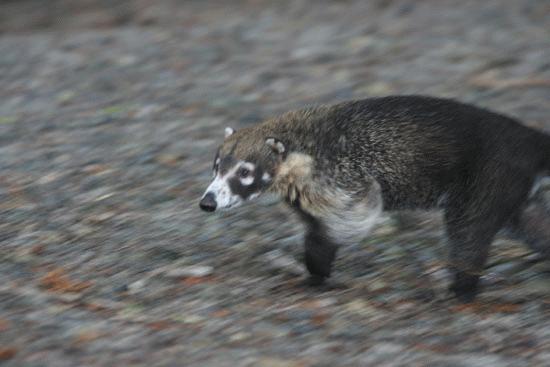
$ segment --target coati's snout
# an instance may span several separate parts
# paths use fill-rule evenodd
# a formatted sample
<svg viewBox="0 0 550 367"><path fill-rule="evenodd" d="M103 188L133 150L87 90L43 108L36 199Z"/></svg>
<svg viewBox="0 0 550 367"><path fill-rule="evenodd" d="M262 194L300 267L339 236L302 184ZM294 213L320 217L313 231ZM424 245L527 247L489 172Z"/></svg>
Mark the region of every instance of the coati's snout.
<svg viewBox="0 0 550 367"><path fill-rule="evenodd" d="M235 182L237 169L236 167L228 171L215 170L215 177L206 190L199 204L201 209L208 212L213 212L217 209L228 209L240 205L244 200L235 189L237 186Z"/></svg>
<svg viewBox="0 0 550 367"><path fill-rule="evenodd" d="M256 198L269 187L272 181L272 175L273 167L268 163L276 160L273 155L273 149L284 150L282 143L273 138L266 138L259 144L251 144L234 136L234 129L226 128L224 142L217 152L212 169L214 178L206 190L199 204L200 208L205 211L212 212L218 209L229 209L240 205L246 201Z"/></svg>
<svg viewBox="0 0 550 367"><path fill-rule="evenodd" d="M207 192L201 200L199 204L200 208L205 211L208 212L212 212L216 210L217 204L214 194L210 192Z"/></svg>
<svg viewBox="0 0 550 367"><path fill-rule="evenodd" d="M200 208L205 211L212 212L218 209L227 209L241 205L245 201L254 199L260 195L265 189L266 185L270 179L270 175L263 172L262 168L250 162L238 161L232 158L217 158L214 171L214 179L206 190L199 204Z"/></svg>

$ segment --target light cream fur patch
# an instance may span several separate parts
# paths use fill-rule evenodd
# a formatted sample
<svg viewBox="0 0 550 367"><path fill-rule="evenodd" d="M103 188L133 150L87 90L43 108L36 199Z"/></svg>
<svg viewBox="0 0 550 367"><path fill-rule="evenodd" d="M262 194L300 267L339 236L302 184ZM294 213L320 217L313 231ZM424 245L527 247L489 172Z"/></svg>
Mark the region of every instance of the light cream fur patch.
<svg viewBox="0 0 550 367"><path fill-rule="evenodd" d="M299 194L311 191L307 188L312 184L311 172L312 173L313 158L308 155L300 153L290 153L287 157L279 166L274 178L271 190L277 193L282 197L287 199L291 203L295 202Z"/></svg>
<svg viewBox="0 0 550 367"><path fill-rule="evenodd" d="M365 238L376 223L383 210L383 203L380 185L374 179L369 183L370 187L362 198L338 188L328 187L320 182L313 179L313 158L308 155L292 152L280 166L274 178L272 190L292 204L299 198L300 209L321 220L327 228L328 234L336 243L341 244L355 243Z"/></svg>

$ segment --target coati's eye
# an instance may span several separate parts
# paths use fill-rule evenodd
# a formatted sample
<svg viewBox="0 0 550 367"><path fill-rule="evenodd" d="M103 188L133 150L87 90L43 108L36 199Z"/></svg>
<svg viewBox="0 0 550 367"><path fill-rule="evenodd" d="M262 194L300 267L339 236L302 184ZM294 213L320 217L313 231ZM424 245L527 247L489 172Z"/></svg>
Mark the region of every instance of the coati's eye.
<svg viewBox="0 0 550 367"><path fill-rule="evenodd" d="M250 170L244 167L239 169L238 174L241 178L247 178L250 174Z"/></svg>

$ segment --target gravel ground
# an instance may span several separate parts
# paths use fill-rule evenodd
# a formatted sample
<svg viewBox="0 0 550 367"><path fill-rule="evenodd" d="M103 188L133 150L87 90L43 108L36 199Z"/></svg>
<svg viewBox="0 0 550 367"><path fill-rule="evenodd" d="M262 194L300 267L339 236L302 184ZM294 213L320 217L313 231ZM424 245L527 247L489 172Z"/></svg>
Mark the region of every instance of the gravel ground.
<svg viewBox="0 0 550 367"><path fill-rule="evenodd" d="M123 1L116 2L59 0L55 1L3 1L0 7L0 362L4 366L266 366L550 366L550 264L539 261L522 243L499 238L493 248L483 294L476 303L461 306L447 295L443 235L439 215L419 213L385 218L367 241L341 250L330 290L319 291L302 287L301 244L302 229L291 213L276 201L265 199L219 216L199 212L198 199L210 178L211 159L227 125L240 128L286 110L309 104L378 95L416 93L453 97L516 116L527 124L550 132L550 2L546 0L433 1L233 1L229 2Z"/></svg>

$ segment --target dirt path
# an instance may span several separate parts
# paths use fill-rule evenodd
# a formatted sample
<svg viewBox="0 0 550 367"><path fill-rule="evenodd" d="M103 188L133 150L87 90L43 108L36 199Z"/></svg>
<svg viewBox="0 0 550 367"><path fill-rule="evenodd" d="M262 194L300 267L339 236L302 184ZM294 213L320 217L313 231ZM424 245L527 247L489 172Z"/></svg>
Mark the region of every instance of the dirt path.
<svg viewBox="0 0 550 367"><path fill-rule="evenodd" d="M550 265L538 262L521 243L498 239L491 258L486 290L474 306L459 306L447 297L442 232L436 216L422 214L423 225L404 226L388 218L365 243L342 249L334 277L341 286L324 293L301 287L300 226L283 206L265 200L224 215L208 216L197 209L197 199L210 178L211 159L227 125L239 128L289 109L307 104L395 93L419 93L454 97L516 116L527 124L550 131L550 1L322 1L175 2L120 1L115 9L101 8L108 1L57 1L6 1L0 4L0 342L1 366L475 366L541 366L550 364Z"/></svg>

